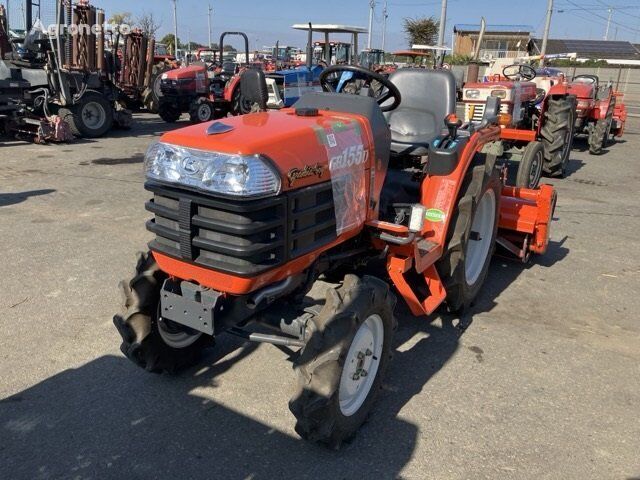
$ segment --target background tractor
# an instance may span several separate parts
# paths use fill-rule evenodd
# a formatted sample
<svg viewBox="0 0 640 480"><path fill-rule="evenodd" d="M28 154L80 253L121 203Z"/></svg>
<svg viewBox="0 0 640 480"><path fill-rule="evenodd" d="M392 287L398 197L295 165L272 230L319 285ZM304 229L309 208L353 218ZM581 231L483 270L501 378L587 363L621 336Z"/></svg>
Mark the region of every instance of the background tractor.
<svg viewBox="0 0 640 480"><path fill-rule="evenodd" d="M208 56L188 66L164 72L161 77L160 87L162 94L160 98L158 112L162 119L170 123L176 122L183 113L189 113L191 122L199 123L226 116L230 113L236 115L251 111L251 105L243 100L240 85L240 74L244 69L237 64L220 60L224 58L224 42L225 38L232 35L240 36L244 39L245 54L244 58L249 59L249 41L245 33L239 32L225 32L221 35L219 45L220 51L217 59Z"/></svg>
<svg viewBox="0 0 640 480"><path fill-rule="evenodd" d="M577 98L577 113L575 125L576 135L587 135L590 154L601 154L603 149L614 139L622 136L627 116L626 110L623 100L623 94L615 91L611 83L602 84L596 75L577 75L568 85L569 92Z"/></svg>
<svg viewBox="0 0 640 480"><path fill-rule="evenodd" d="M537 72L527 64L514 64L504 68L501 76L490 76L488 81L480 82L468 82L463 89L463 101L465 105L465 121L480 123L484 114L484 103L486 99L492 97L501 99L501 108L500 123L502 130L501 136L503 140L499 156L510 165L518 166L510 175L510 182L517 186L532 188L537 186L543 172L553 176L563 177L566 173L573 141L573 128L576 106L575 99L567 85L559 81L555 82L547 78L542 80L539 86L535 81Z"/></svg>
<svg viewBox="0 0 640 480"><path fill-rule="evenodd" d="M229 333L249 340L291 347L298 386L288 406L296 419L296 431L305 439L336 447L353 436L372 410L392 355L397 294L415 316L431 315L442 304L455 313L467 308L481 291L496 244L523 260L546 251L556 196L552 186L523 190L504 186L490 146L502 138L498 120L500 98L491 97L485 104L483 122L462 127L455 117L455 80L450 72L406 68L387 77L358 66L343 65L328 67L319 78L326 93L307 93L290 109L257 112L168 132L148 150L145 158L146 188L153 197L145 206L155 216L146 225L154 236L148 253L140 256L133 279L122 284L126 299L123 312L113 318L122 339L121 349L134 363L150 372L174 372L196 363L203 349L213 344L215 337ZM335 79L347 71L384 85L375 99L366 84L358 95L332 93ZM265 81L261 71L248 69L243 76L243 94L253 103L264 102ZM337 280L338 287L328 289L324 305L305 297L321 274ZM367 274L357 275L357 268L367 266Z"/></svg>
<svg viewBox="0 0 640 480"><path fill-rule="evenodd" d="M114 126L126 128L132 123L131 112L126 108L141 104L141 99L149 78L148 38L136 32L125 37L123 49L119 49L120 39L118 34L113 51L107 51L105 47L106 30L102 27L97 33L88 27L105 24L105 13L84 1L74 4L60 0L56 4L56 16L65 27L51 36L43 32L41 22L33 20L33 3L27 0L25 11L27 30L24 38L13 39L10 50L5 40L1 49L3 54L0 64L0 84L10 85L0 97L0 120L5 131L20 135L33 136L38 142L71 140L72 136L90 138L101 137ZM0 22L0 38L6 37L7 24L6 18Z"/></svg>

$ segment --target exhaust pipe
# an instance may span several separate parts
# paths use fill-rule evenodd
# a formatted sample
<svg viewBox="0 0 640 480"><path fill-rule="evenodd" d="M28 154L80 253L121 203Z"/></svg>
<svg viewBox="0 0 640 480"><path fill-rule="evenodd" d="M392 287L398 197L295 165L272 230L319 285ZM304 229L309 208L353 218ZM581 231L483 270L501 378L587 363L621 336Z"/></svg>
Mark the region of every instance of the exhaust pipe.
<svg viewBox="0 0 640 480"><path fill-rule="evenodd" d="M307 53L307 67L309 71L310 71L312 67L313 51L313 33L312 24L313 23L309 22L308 38Z"/></svg>
<svg viewBox="0 0 640 480"><path fill-rule="evenodd" d="M473 83L478 81L479 75L479 68L480 66L478 60L481 45L485 34L486 28L486 21L484 17L481 17L480 30L477 43L473 53L472 59L468 66L467 71L467 77L466 82Z"/></svg>

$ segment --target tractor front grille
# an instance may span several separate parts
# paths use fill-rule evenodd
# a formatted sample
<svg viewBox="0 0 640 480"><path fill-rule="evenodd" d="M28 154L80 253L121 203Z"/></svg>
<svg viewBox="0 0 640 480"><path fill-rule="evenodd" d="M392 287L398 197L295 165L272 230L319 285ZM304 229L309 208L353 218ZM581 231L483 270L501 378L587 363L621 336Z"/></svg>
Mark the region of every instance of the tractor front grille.
<svg viewBox="0 0 640 480"><path fill-rule="evenodd" d="M481 122L483 119L485 108L485 103L465 103L465 122ZM511 108L510 104L505 103L501 103L500 112L503 113L509 113Z"/></svg>
<svg viewBox="0 0 640 480"><path fill-rule="evenodd" d="M153 199L146 203L146 209L156 216L147 222L147 229L157 236L149 243L151 249L185 261L240 276L251 276L281 265L290 260L310 252L336 238L336 229L332 190L329 182L268 198L255 200L243 200L219 197L167 186L156 182L147 182L145 188L154 194Z"/></svg>

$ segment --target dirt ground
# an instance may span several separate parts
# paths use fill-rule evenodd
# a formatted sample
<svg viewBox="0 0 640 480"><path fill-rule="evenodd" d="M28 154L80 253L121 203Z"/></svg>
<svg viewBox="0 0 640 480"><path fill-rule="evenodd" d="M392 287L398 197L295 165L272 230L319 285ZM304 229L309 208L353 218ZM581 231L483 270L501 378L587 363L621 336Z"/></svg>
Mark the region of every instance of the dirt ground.
<svg viewBox="0 0 640 480"><path fill-rule="evenodd" d="M114 478L303 479L631 479L640 477L640 160L640 120L630 120L627 135L602 156L590 156L581 142L572 153L569 178L551 181L558 189L559 199L549 252L528 266L495 258L486 286L467 320L471 325L463 333L450 317L412 318L401 305L398 311L400 325L395 344L396 352L374 414L352 443L336 452L307 444L296 436L287 403L294 384L290 353L268 345L246 344L224 336L199 366L176 377L150 375L130 364L118 350L120 340L111 320L119 305L118 281L131 275L136 252L144 249L151 235L146 232L142 164L145 147L167 127L152 115L140 115L135 130L96 141L56 146L40 146L14 141L0 143L0 272L0 477L4 479Z"/></svg>

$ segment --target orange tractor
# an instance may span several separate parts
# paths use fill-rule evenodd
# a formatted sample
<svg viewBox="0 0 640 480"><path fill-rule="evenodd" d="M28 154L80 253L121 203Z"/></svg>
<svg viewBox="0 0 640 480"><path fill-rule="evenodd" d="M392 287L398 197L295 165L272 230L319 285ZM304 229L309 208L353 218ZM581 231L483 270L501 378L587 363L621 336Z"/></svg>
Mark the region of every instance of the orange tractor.
<svg viewBox="0 0 640 480"><path fill-rule="evenodd" d="M623 102L623 94L615 91L610 83L603 84L596 75L577 75L568 85L569 92L577 98L577 116L575 124L575 133L587 135L589 148L589 152L596 155L601 154L603 149L607 147L612 140L623 135L627 115L626 108Z"/></svg>
<svg viewBox="0 0 640 480"><path fill-rule="evenodd" d="M537 189L505 187L491 146L501 142L499 119L500 99L492 96L485 104L482 123L462 125L455 115L455 80L451 72L404 68L387 77L357 66L343 65L328 67L319 77L325 93L307 93L293 107L275 111L263 111L192 126L167 133L145 155L146 188L153 197L145 206L154 216L146 226L154 234L149 253L140 256L133 279L123 284L126 300L123 312L113 318L122 339L121 351L136 364L151 372L174 372L196 363L202 350L226 332L246 339L299 349L295 362L298 388L288 407L296 418L296 431L306 439L334 446L353 436L370 412L390 361L396 324L394 309L398 294L415 316L427 316L443 305L455 312L465 309L480 292L496 245L522 260L546 252L556 197L553 187L544 185ZM335 93L335 79L345 72L362 75L385 86L378 98L365 88L357 95ZM322 275L339 278L339 286L328 289L323 306L311 306L304 297ZM248 99L259 103L264 80L256 70L247 70L242 80ZM356 276L356 268L382 261L386 268L380 276Z"/></svg>
<svg viewBox="0 0 640 480"><path fill-rule="evenodd" d="M499 123L501 127L502 148L498 155L500 159L510 170L509 183L519 187L536 188L543 173L553 176L565 177L573 141L573 127L576 117L576 100L566 83L549 81L544 85L538 85L535 81L537 72L528 64L515 64L504 67L502 74L490 77L487 81L465 83L462 96L465 107L465 121L481 123L484 113L484 104L487 98L501 98L501 111L499 115Z"/></svg>

